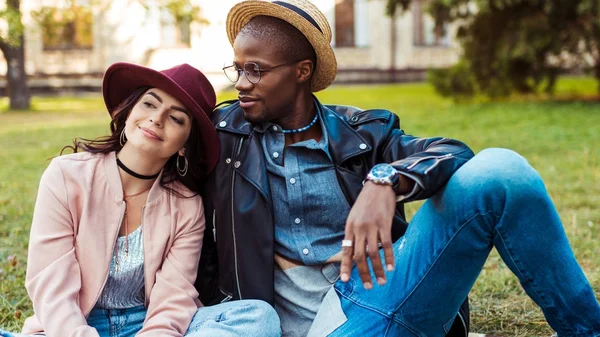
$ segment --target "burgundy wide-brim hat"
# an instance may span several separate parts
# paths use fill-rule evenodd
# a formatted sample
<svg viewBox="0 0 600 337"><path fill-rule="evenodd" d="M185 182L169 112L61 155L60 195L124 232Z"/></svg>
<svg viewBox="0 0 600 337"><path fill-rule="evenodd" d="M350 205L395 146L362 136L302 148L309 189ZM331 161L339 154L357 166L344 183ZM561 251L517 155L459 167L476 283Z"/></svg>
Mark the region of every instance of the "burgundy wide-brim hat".
<svg viewBox="0 0 600 337"><path fill-rule="evenodd" d="M111 116L114 110L136 90L141 87L150 87L162 90L176 98L183 104L199 127L198 141L203 157L200 161L203 166L203 171L207 175L214 169L219 159L220 151L220 144L217 132L209 117L214 109L216 102L216 95L213 87L204 74L188 64L183 64L164 70L160 71L134 64L123 62L117 62L108 67L104 75L102 86L102 91L105 103Z"/></svg>

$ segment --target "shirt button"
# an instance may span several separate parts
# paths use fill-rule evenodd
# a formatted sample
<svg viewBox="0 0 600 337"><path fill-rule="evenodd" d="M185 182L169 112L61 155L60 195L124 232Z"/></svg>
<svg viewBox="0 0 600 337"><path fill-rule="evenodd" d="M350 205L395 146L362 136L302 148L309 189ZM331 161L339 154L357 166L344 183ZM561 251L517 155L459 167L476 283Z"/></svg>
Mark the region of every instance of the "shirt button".
<svg viewBox="0 0 600 337"><path fill-rule="evenodd" d="M308 255L309 254L309 250L306 248L304 248L302 252L303 252L304 255Z"/></svg>
<svg viewBox="0 0 600 337"><path fill-rule="evenodd" d="M220 127L225 127L227 124L227 122L225 121L221 121L219 124Z"/></svg>
<svg viewBox="0 0 600 337"><path fill-rule="evenodd" d="M228 164L232 163L231 162L231 158L228 158L224 161Z"/></svg>
<svg viewBox="0 0 600 337"><path fill-rule="evenodd" d="M291 184L295 184L296 180L295 178L292 178L289 180Z"/></svg>
<svg viewBox="0 0 600 337"><path fill-rule="evenodd" d="M271 155L275 158L278 158L279 157L279 153L277 152L275 152Z"/></svg>
<svg viewBox="0 0 600 337"><path fill-rule="evenodd" d="M367 145L365 143L361 143L359 146L360 149L363 150L367 148Z"/></svg>
<svg viewBox="0 0 600 337"><path fill-rule="evenodd" d="M301 222L300 218L297 218L293 221L297 224L299 224Z"/></svg>
<svg viewBox="0 0 600 337"><path fill-rule="evenodd" d="M239 168L241 166L241 162L240 161L236 161L234 164L235 169L236 168Z"/></svg>

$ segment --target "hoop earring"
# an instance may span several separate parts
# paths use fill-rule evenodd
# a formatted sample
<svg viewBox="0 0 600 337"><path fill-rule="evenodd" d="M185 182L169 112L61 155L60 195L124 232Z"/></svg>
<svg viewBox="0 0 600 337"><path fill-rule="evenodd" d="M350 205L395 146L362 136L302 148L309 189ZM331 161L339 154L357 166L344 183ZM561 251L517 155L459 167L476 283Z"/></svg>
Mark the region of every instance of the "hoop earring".
<svg viewBox="0 0 600 337"><path fill-rule="evenodd" d="M119 142L122 148L124 146L127 141L127 139L125 133L125 126L122 130L121 134L120 135Z"/></svg>
<svg viewBox="0 0 600 337"><path fill-rule="evenodd" d="M183 177L187 174L188 170L188 161L186 157L184 156L178 156L176 160L176 166L178 174L182 177ZM180 160L178 160L182 157L183 157L185 162L184 167L182 170L180 167Z"/></svg>

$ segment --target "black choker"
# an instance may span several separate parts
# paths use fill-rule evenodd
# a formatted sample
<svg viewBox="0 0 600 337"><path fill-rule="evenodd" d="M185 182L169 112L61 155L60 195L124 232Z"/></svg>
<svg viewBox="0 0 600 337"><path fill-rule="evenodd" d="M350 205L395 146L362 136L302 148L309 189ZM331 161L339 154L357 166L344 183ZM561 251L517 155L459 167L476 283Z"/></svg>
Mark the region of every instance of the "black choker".
<svg viewBox="0 0 600 337"><path fill-rule="evenodd" d="M135 172L128 168L125 164L121 162L119 158L117 158L116 161L118 166L130 175L136 178L145 180L149 180L157 178L160 172L153 175L142 175Z"/></svg>

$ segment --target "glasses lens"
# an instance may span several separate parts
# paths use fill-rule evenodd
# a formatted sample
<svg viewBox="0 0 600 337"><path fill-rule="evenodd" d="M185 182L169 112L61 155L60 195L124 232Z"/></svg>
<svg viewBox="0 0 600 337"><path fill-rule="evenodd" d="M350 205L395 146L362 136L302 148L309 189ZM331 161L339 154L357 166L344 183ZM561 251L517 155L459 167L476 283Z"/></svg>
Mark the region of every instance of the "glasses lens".
<svg viewBox="0 0 600 337"><path fill-rule="evenodd" d="M260 67L255 63L250 62L245 64L244 71L245 69L246 76L249 81L254 84L258 83L260 80L261 73L260 72Z"/></svg>
<svg viewBox="0 0 600 337"><path fill-rule="evenodd" d="M239 78L239 71L237 70L235 65L231 65L231 66L224 67L223 70L226 76L231 82L236 83L238 83L237 82Z"/></svg>

